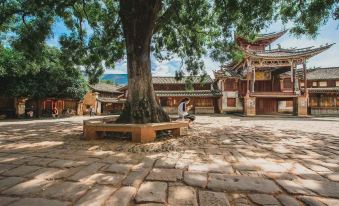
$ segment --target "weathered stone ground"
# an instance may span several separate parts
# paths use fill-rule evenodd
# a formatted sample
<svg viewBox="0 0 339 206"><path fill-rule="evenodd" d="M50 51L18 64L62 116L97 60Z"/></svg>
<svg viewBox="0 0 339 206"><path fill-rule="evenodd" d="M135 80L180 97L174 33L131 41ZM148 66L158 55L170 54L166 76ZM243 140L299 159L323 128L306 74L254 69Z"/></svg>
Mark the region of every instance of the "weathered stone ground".
<svg viewBox="0 0 339 206"><path fill-rule="evenodd" d="M40 206L77 205L114 205L118 206L131 205L157 206L164 205L198 205L202 206L213 205L234 205L238 206L257 205L282 205L287 206L302 205L321 206L326 205L339 206L339 118L300 119L294 118L251 118L219 116L199 116L193 129L189 130L189 137L161 138L154 143L144 144L132 144L128 140L108 138L103 140L87 141L81 140L83 119L89 117L75 117L67 119L0 122L0 205L36 205Z"/></svg>

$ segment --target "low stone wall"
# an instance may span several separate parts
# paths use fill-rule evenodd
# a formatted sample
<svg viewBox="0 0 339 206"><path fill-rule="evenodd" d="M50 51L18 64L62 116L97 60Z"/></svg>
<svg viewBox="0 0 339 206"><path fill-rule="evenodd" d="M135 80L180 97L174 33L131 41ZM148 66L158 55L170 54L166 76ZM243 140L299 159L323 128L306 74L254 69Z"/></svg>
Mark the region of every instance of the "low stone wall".
<svg viewBox="0 0 339 206"><path fill-rule="evenodd" d="M178 112L178 108L176 107L162 107L166 113L171 114L177 114Z"/></svg>
<svg viewBox="0 0 339 206"><path fill-rule="evenodd" d="M311 108L311 115L320 115L318 116L323 115L339 115L339 107L328 108L322 107L318 107L314 108Z"/></svg>
<svg viewBox="0 0 339 206"><path fill-rule="evenodd" d="M214 112L214 107L195 107L195 114L213 114Z"/></svg>

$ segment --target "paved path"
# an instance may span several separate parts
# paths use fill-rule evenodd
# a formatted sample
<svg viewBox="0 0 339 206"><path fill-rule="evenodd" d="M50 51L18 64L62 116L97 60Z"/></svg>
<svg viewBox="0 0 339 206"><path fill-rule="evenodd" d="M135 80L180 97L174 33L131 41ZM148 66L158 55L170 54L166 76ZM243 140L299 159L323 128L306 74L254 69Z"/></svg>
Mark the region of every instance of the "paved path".
<svg viewBox="0 0 339 206"><path fill-rule="evenodd" d="M89 117L77 117L65 119L0 122L0 205L47 205L51 206L66 205L114 205L118 206L131 205L155 206L166 205L180 206L181 205L219 206L230 205L242 206L253 205L278 205L289 206L300 205L325 206L339 206L339 118L298 119L290 118L249 118L218 116L199 116L188 137L173 138L161 138L157 142L148 144L132 144L128 140L107 138L103 140L89 141L81 140L82 128L82 120Z"/></svg>

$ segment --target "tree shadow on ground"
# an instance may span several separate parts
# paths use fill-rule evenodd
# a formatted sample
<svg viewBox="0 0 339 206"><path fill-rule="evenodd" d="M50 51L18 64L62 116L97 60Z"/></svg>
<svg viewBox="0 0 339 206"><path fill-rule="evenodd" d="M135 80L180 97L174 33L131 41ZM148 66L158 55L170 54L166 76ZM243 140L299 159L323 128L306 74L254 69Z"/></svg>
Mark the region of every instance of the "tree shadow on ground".
<svg viewBox="0 0 339 206"><path fill-rule="evenodd" d="M253 177L253 181L262 180L256 178L265 178L279 186L279 192L270 193L276 197L281 194L286 194L300 199L320 197L329 198L338 198L335 192L328 192L332 189L339 188L336 175L339 170L339 136L324 132L309 132L298 129L272 128L261 125L252 125L248 126L242 122L228 125L216 125L211 123L197 122L198 127L190 131L188 136L180 137L162 138L153 143L144 144L132 143L128 140L106 139L88 141L82 140L82 124L69 121L62 122L45 122L34 124L0 126L0 164L9 165L8 170L14 169L10 165L31 165L34 159L49 159L53 162L47 164L50 171L58 169L66 170L68 175L59 177L54 176L57 186L45 184L48 191L52 191L65 181L70 185L69 194L78 186L88 186L80 180L93 177L94 173L100 172L113 178L118 178L118 174L107 172L114 170L125 164L132 165L134 169L146 169L146 176L151 172L153 168L182 170L184 174L188 172L194 172L207 173L206 177L212 174L221 174L220 178L235 177ZM87 171L89 166L98 162L103 165L96 169L83 175L77 179L73 175L82 170ZM259 193L255 190L245 190L235 191L221 188L220 191L230 194L237 193L250 194ZM120 187L124 178L131 173L129 167L121 180L116 183L116 187ZM174 181L184 185L193 186L182 177ZM41 182L33 182L24 189L29 190L36 187ZM39 197L45 194L49 197L49 192L40 192L35 195ZM211 190L207 184L201 190ZM90 187L85 187L84 193L91 191ZM36 178L41 172L30 175ZM64 196L52 197L61 200ZM99 183L94 181L91 185ZM212 119L217 122L220 120Z"/></svg>

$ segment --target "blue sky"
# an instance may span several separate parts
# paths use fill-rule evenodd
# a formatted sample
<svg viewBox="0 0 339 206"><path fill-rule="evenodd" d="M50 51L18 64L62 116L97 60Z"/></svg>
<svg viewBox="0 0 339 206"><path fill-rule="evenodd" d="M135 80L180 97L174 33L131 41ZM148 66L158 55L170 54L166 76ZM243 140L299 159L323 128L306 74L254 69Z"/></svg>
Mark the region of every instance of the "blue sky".
<svg viewBox="0 0 339 206"><path fill-rule="evenodd" d="M323 45L327 43L336 43L330 49L310 59L307 63L307 68L314 67L328 67L339 66L339 22L331 19L325 24L327 25L322 26L317 37L313 39L306 36L296 37L288 33L283 36L272 44L272 49L277 47L277 44L279 44L284 48L302 48L312 46L318 46ZM180 66L180 59L175 58L169 61L165 61L159 62L152 56L152 74L159 76L173 76L175 72ZM63 34L67 34L68 32L66 28L61 22L57 22L53 28L54 36L48 39L47 43L51 45L57 46L59 45L58 40L59 36ZM218 62L216 62L205 56L204 60L207 73L213 76L213 70L217 70L221 64ZM126 74L126 60L122 60L117 62L114 70L110 69L104 73L111 73ZM280 23L275 23L268 28L262 31L262 33L278 32L284 29L284 26ZM90 30L87 32L91 32Z"/></svg>

